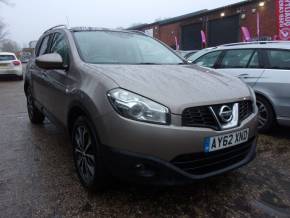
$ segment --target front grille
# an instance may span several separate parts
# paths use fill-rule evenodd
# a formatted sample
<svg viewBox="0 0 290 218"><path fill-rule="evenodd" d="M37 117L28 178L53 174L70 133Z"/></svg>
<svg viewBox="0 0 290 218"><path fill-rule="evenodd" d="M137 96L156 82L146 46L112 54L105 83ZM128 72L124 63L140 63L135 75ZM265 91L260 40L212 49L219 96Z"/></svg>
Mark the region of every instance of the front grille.
<svg viewBox="0 0 290 218"><path fill-rule="evenodd" d="M218 124L216 120L212 114L209 108L210 107L195 107L193 108L188 108L183 111L182 118L182 124L183 126L196 127L209 127L215 129L218 127Z"/></svg>
<svg viewBox="0 0 290 218"><path fill-rule="evenodd" d="M219 108L223 105L227 105L231 107L232 107L234 103L227 103L229 104L225 104L206 106L194 107L185 109L182 114L182 126L191 127L202 127L211 128L216 130L220 130L220 127L215 117L210 108L211 106L217 115ZM248 100L239 102L239 120L240 122L244 120L252 114L253 112L252 102Z"/></svg>
<svg viewBox="0 0 290 218"><path fill-rule="evenodd" d="M199 153L182 155L177 157L170 162L178 168L190 174L195 175L201 175L210 173L218 170L223 169L244 160L249 153L250 152L253 139L248 142L243 144L237 145L233 147L214 152L206 153Z"/></svg>
<svg viewBox="0 0 290 218"><path fill-rule="evenodd" d="M242 101L241 103L240 101L239 108L239 120L242 121L249 117L253 112L253 110L252 101Z"/></svg>

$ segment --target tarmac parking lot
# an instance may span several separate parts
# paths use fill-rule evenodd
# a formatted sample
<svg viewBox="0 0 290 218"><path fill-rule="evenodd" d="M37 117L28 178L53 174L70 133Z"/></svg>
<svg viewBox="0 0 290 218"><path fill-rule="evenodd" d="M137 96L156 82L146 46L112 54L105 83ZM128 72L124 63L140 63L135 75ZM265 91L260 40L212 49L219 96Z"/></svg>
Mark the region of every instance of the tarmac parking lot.
<svg viewBox="0 0 290 218"><path fill-rule="evenodd" d="M117 182L109 189L103 193L88 193L80 184L74 169L71 149L69 141L63 131L47 121L42 126L35 126L30 123L26 110L26 102L23 90L23 83L12 79L0 79L0 217L185 217L290 217L290 128L277 128L269 135L260 135L257 151L257 158L249 165L230 173L202 181L196 182L189 186L177 187L147 187Z"/></svg>

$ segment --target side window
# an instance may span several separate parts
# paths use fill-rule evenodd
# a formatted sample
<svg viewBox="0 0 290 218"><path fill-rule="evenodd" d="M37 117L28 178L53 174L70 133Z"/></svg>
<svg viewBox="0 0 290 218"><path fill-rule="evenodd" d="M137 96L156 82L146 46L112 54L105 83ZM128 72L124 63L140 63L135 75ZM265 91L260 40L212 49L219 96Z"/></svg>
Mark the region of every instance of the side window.
<svg viewBox="0 0 290 218"><path fill-rule="evenodd" d="M48 52L49 40L49 36L46 36L42 41L42 42L39 49L37 56L39 56L47 53Z"/></svg>
<svg viewBox="0 0 290 218"><path fill-rule="evenodd" d="M243 49L241 50L227 50L221 63L221 64L220 68L245 68L247 67L250 60L254 51L252 50Z"/></svg>
<svg viewBox="0 0 290 218"><path fill-rule="evenodd" d="M56 53L60 54L63 59L64 65L68 65L69 63L68 46L64 35L60 33L55 33L52 44L50 52L52 53Z"/></svg>
<svg viewBox="0 0 290 218"><path fill-rule="evenodd" d="M252 59L251 59L249 64L248 67L249 68L260 68L259 57L257 50L252 57Z"/></svg>
<svg viewBox="0 0 290 218"><path fill-rule="evenodd" d="M268 50L267 53L268 58L271 70L272 69L290 69L290 51L286 50Z"/></svg>
<svg viewBox="0 0 290 218"><path fill-rule="evenodd" d="M223 51L214 51L216 52L212 52L205 55L201 57L195 61L194 60L194 64L196 64L196 65L205 67L212 68L214 67L217 61L219 56L222 52Z"/></svg>

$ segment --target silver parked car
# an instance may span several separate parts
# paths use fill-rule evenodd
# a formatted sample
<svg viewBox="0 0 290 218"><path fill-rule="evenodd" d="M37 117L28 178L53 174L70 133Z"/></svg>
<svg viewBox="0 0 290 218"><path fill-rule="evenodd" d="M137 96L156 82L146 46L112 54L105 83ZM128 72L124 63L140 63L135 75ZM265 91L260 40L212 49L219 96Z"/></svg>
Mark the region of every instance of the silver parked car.
<svg viewBox="0 0 290 218"><path fill-rule="evenodd" d="M278 124L290 126L290 42L269 41L271 42L258 42L231 44L209 49L205 51L200 51L187 59L197 65L215 69L216 71L226 75L232 75L240 78L253 88L257 96L257 102L259 110L259 128L261 132L268 132L277 121Z"/></svg>
<svg viewBox="0 0 290 218"><path fill-rule="evenodd" d="M149 184L164 184L169 185L188 182L209 177L235 169L249 163L255 156L257 129L257 109L254 91L237 78L222 75L216 72L188 64L167 47L152 38L141 33L90 28L75 28L55 27L45 32L36 45L36 56L28 63L24 86L27 99L28 114L32 123L41 124L45 117L67 128L72 142L74 162L81 182L88 189L99 189L106 185L107 178L112 177Z"/></svg>

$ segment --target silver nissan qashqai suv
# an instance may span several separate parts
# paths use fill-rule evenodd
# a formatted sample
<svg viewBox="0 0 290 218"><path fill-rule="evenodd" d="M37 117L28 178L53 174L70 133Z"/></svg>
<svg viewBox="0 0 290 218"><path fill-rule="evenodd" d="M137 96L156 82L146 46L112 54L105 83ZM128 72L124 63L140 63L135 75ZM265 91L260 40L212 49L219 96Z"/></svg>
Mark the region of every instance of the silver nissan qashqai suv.
<svg viewBox="0 0 290 218"><path fill-rule="evenodd" d="M62 125L68 130L73 145L73 156L78 175L83 185L90 189L100 189L106 185L109 178L117 178L140 183L169 185L186 183L223 173L241 167L255 158L257 130L257 109L253 90L236 78L220 74L214 71L189 64L176 55L173 50L156 40L140 32L121 31L91 28L67 28L58 26L46 31L41 37L36 46L35 57L28 63L25 79L25 91L29 116L32 123L40 125L46 117L53 122Z"/></svg>

